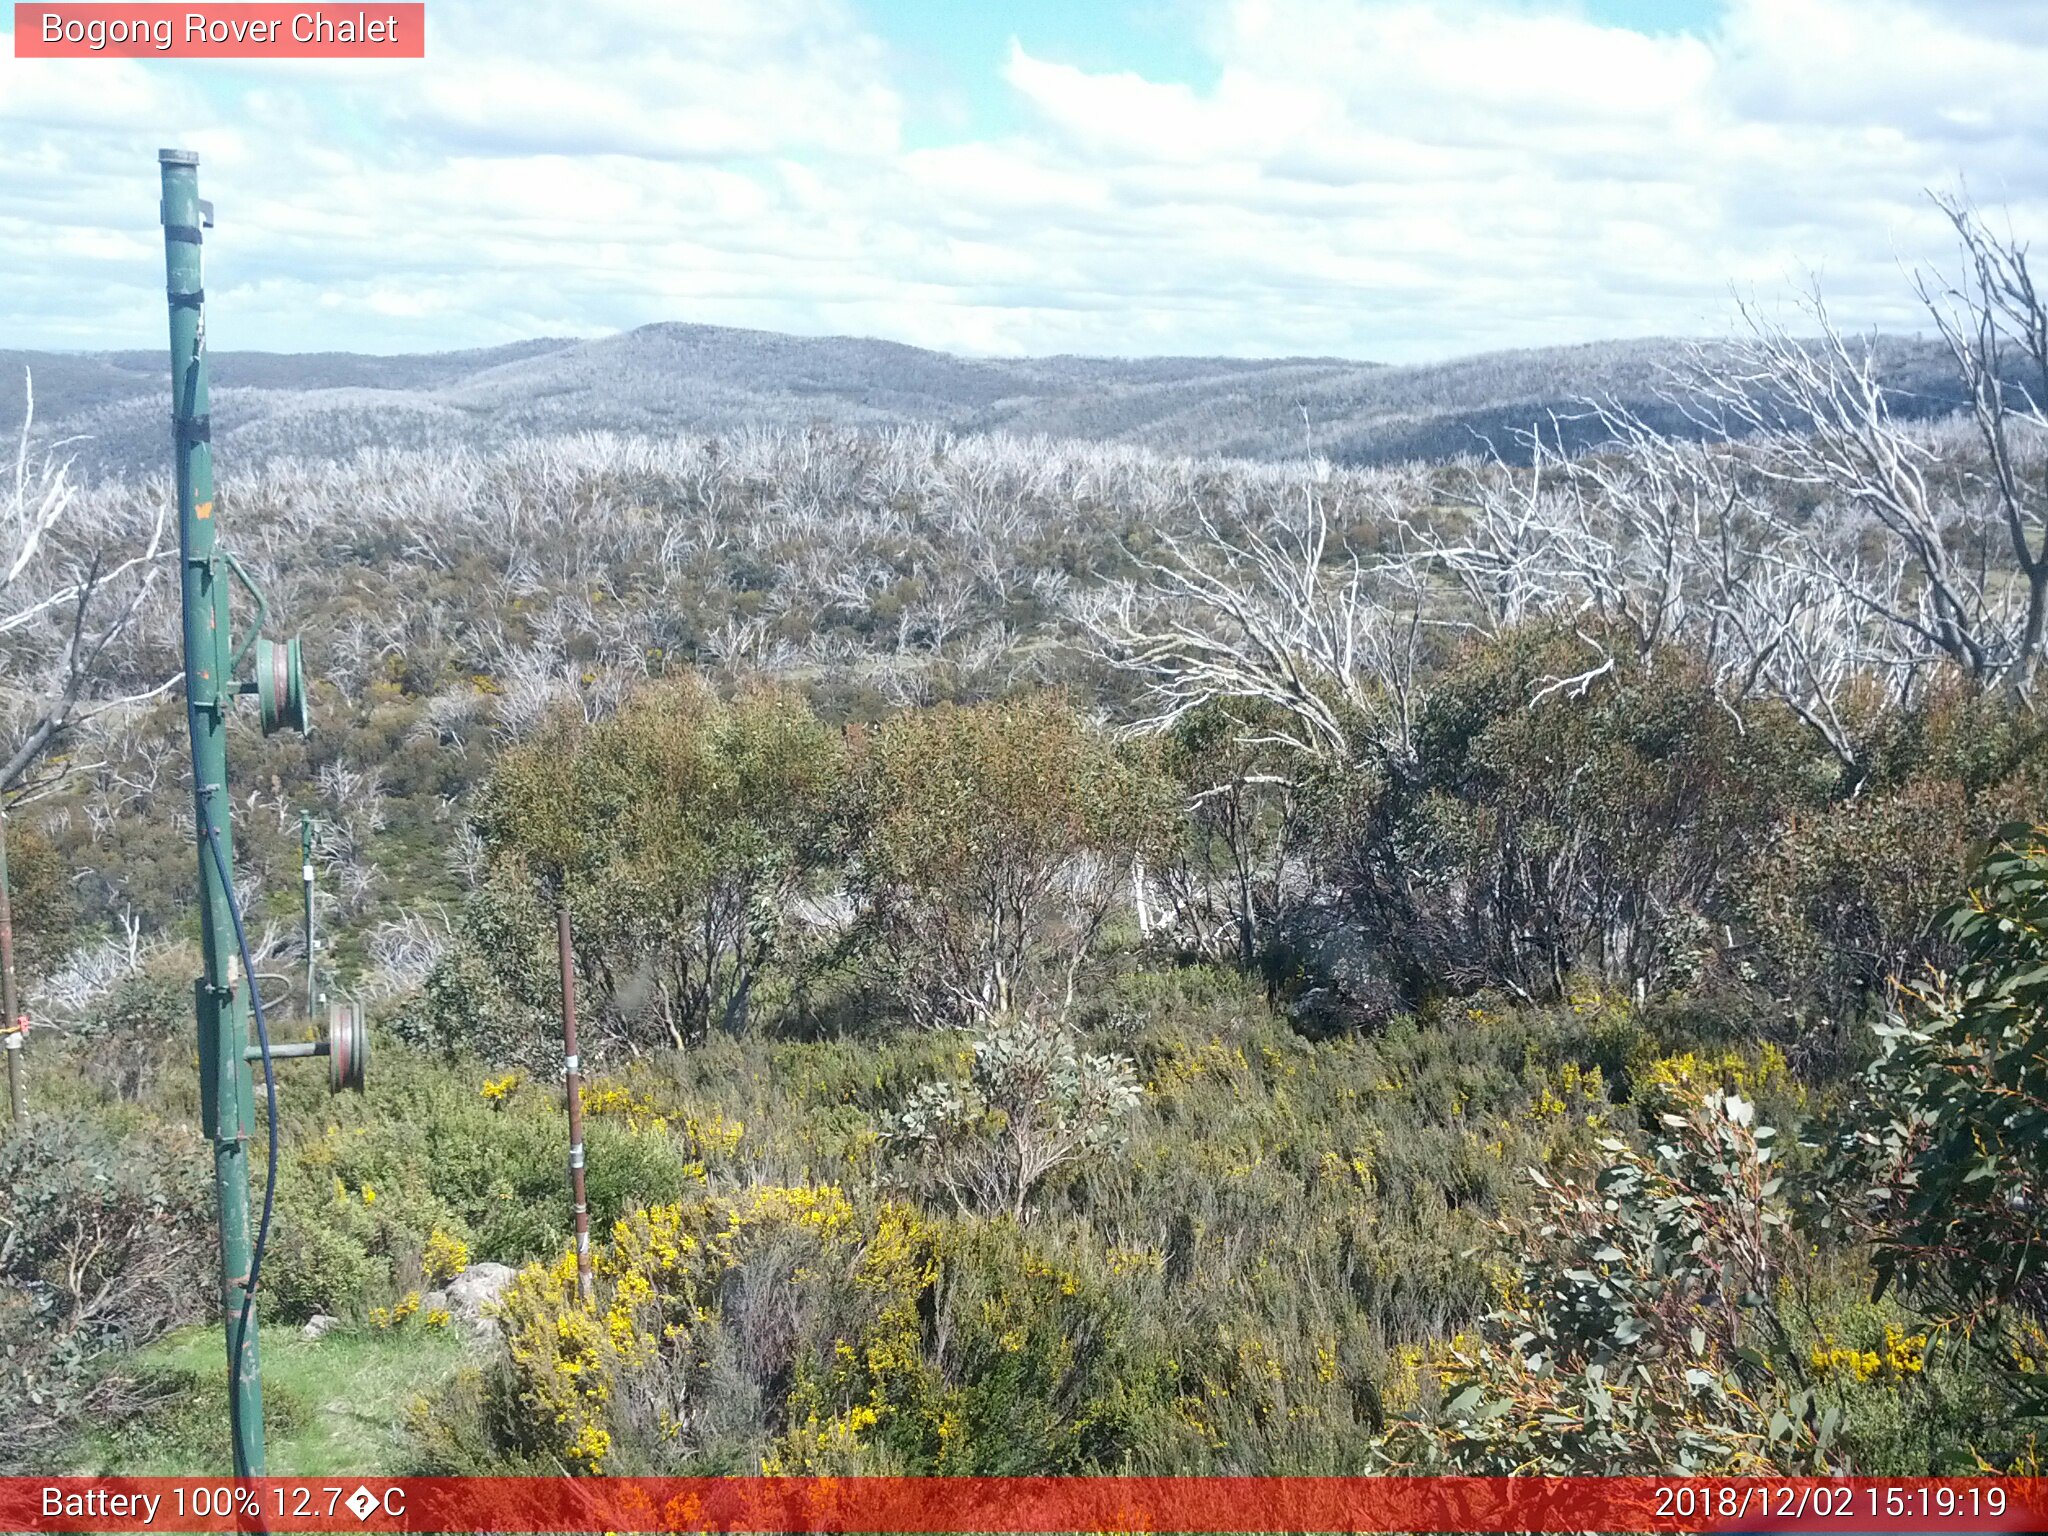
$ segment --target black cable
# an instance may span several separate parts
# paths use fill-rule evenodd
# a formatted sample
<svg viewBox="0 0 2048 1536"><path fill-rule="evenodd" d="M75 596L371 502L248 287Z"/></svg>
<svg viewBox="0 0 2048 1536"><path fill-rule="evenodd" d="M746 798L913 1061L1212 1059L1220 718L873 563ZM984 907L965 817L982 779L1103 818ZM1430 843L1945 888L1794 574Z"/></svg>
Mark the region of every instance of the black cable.
<svg viewBox="0 0 2048 1536"><path fill-rule="evenodd" d="M218 833L209 819L205 825L206 841L222 885L250 996L264 1071L268 1152L262 1207L241 1309L235 1330L229 1398L236 1475L241 1478L253 1475L243 1458L239 1394L236 1389L271 1221L279 1155L276 1092L270 1042L258 986L229 867L220 847Z"/></svg>

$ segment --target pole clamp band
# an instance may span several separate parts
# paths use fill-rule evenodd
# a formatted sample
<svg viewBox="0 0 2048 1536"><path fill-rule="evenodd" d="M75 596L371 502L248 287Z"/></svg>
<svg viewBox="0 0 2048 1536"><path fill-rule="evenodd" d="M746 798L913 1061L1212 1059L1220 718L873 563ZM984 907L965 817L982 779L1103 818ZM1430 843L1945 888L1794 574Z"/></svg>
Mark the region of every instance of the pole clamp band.
<svg viewBox="0 0 2048 1536"><path fill-rule="evenodd" d="M584 1148L579 1144L570 1150L569 1163L570 1170L580 1170L585 1166L584 1159Z"/></svg>
<svg viewBox="0 0 2048 1536"><path fill-rule="evenodd" d="M167 241L199 245L203 243L202 231L199 226L180 224L166 224L164 229Z"/></svg>
<svg viewBox="0 0 2048 1536"><path fill-rule="evenodd" d="M189 292L180 292L167 289L167 296L170 307L200 309L204 304L204 290L202 288Z"/></svg>
<svg viewBox="0 0 2048 1536"><path fill-rule="evenodd" d="M174 431L178 441L188 444L210 443L210 414L193 417L174 417Z"/></svg>

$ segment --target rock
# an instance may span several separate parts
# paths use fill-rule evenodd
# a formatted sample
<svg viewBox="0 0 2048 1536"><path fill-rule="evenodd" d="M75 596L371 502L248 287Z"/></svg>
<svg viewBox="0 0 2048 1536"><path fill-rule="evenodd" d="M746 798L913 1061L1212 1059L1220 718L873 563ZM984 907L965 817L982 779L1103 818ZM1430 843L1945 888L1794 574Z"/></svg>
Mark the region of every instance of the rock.
<svg viewBox="0 0 2048 1536"><path fill-rule="evenodd" d="M494 1330L493 1306L515 1277L516 1271L509 1266L490 1262L481 1262L470 1266L464 1273L450 1280L445 1288L445 1304L453 1322L474 1337L489 1336Z"/></svg>
<svg viewBox="0 0 2048 1536"><path fill-rule="evenodd" d="M307 1321L302 1330L302 1338L309 1341L317 1341L341 1326L341 1319L327 1314L316 1314Z"/></svg>
<svg viewBox="0 0 2048 1536"><path fill-rule="evenodd" d="M1313 1040L1362 1028L1379 1029L1400 1009L1402 998L1380 947L1346 914L1328 907L1310 906L1288 915L1275 934L1275 949L1297 978L1283 1007L1296 1032Z"/></svg>
<svg viewBox="0 0 2048 1536"><path fill-rule="evenodd" d="M449 1295L446 1289L434 1289L428 1291L421 1297L420 1311L423 1316L438 1311L453 1312Z"/></svg>

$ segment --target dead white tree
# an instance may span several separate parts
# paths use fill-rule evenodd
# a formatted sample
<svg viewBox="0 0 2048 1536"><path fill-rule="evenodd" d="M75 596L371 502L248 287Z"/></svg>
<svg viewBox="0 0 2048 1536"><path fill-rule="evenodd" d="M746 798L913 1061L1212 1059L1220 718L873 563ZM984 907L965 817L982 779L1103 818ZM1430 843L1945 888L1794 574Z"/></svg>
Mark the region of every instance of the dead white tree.
<svg viewBox="0 0 2048 1536"><path fill-rule="evenodd" d="M1497 456L1470 471L1459 518L1400 519L1405 580L1433 621L1497 634L1538 618L1572 626L1587 650L1587 665L1576 673L1539 680L1531 702L1561 691L1579 696L1614 670L1620 653L1642 661L1665 645L1683 645L1708 663L1735 697L1752 690L1761 674L1756 646L1769 640L1756 609L1755 583L1769 562L1733 456L1713 445L1670 436L1618 402L1587 400L1579 413L1516 434L1526 467ZM1596 430L1596 446L1575 453L1568 447L1569 428Z"/></svg>
<svg viewBox="0 0 2048 1536"><path fill-rule="evenodd" d="M1806 307L1818 338L1804 341L1745 304L1748 335L1729 347L1696 357L1690 381L1695 418L1724 439L1743 438L1745 456L1760 480L1802 493L1797 497L1759 495L1755 508L1770 521L1774 556L1838 591L1879 625L1858 640L1866 661L1893 678L1919 676L1944 659L1977 685L2028 688L2038 660L2048 569L2033 501L2016 487L2011 501L1987 493L1986 475L1937 450L1938 435L1900 416L1882 380L1874 342L1849 342L1815 294ZM1954 344L1969 386L1983 398L1987 437L2015 433L2019 415L1983 379L1971 386L1971 369L1996 366L1996 352L1982 353L1956 329ZM2000 323L1980 313L1990 335ZM1937 315L1946 330L1963 322Z"/></svg>
<svg viewBox="0 0 2048 1536"><path fill-rule="evenodd" d="M1894 417L1867 349L1859 354L1817 309L1822 341L1801 342L1749 312L1753 336L1734 345L1695 349L1683 386L1664 397L1709 431L1705 442L1672 436L1616 402L1588 402L1572 423L1600 429L1594 447L1568 452L1564 418L1521 435L1526 468L1497 460L1474 471L1462 519L1402 523L1410 580L1448 621L1496 633L1538 617L1573 626L1587 649L1587 665L1573 674L1538 680L1532 703L1559 691L1580 695L1613 670L1621 650L1645 659L1662 644L1679 644L1711 666L1723 705L1741 722L1741 700L1772 696L1789 706L1851 771L1862 756L1850 697L1905 699L1943 659L1981 680L1997 675L1994 658L2013 654L2014 612L1984 551L1987 500L1969 501L1964 475L1935 449L1942 435ZM1973 529L1978 559L1963 556Z"/></svg>
<svg viewBox="0 0 2048 1536"><path fill-rule="evenodd" d="M1957 233L1963 259L1961 274L1945 282L1922 272L1918 292L1953 357L1988 464L1974 479L1985 482L2016 571L2018 589L2006 597L2011 612L2001 654L1989 658L2021 692L2030 689L2039 670L2048 611L2048 395L2048 309L2030 274L2028 246L2009 235L1996 235L1973 207L1959 197L1937 195L1934 199Z"/></svg>
<svg viewBox="0 0 2048 1536"><path fill-rule="evenodd" d="M134 621L156 579L167 513L160 502L151 521L114 519L111 526L88 526L61 442L37 454L33 447L33 377L24 370L25 405L10 494L0 512L0 633L8 650L0 690L6 732L5 759L0 761L0 788L14 787L59 740L94 712L151 696L176 684L176 676L124 691L111 688L113 648Z"/></svg>
<svg viewBox="0 0 2048 1536"><path fill-rule="evenodd" d="M1279 746L1308 760L1343 763L1373 751L1405 762L1411 751L1419 614L1399 614L1379 600L1374 572L1355 554L1330 558L1331 520L1323 497L1310 488L1300 521L1246 519L1240 536L1226 536L1206 510L1196 511L1197 538L1162 534L1160 557L1137 559L1141 579L1110 584L1075 600L1072 609L1098 659L1142 679L1149 707L1145 727L1164 730L1190 712L1222 699L1259 706L1247 744Z"/></svg>

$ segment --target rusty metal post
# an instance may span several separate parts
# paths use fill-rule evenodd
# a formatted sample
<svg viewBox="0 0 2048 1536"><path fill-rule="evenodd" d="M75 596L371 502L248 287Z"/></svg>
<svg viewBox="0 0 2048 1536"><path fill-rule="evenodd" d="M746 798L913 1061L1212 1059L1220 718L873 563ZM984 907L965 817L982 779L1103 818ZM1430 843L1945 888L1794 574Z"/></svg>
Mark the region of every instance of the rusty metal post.
<svg viewBox="0 0 2048 1536"><path fill-rule="evenodd" d="M565 1092L570 1134L569 1167L580 1295L586 1306L594 1306L594 1289L585 1184L585 1157L571 919L565 903L558 907L558 938L566 1078Z"/></svg>
<svg viewBox="0 0 2048 1536"><path fill-rule="evenodd" d="M5 806L0 806L0 1036L4 1036L4 1045L13 1128L18 1133L26 1133L27 1112L24 1055L26 1024L19 1014L13 951L13 936L10 881L7 864Z"/></svg>

